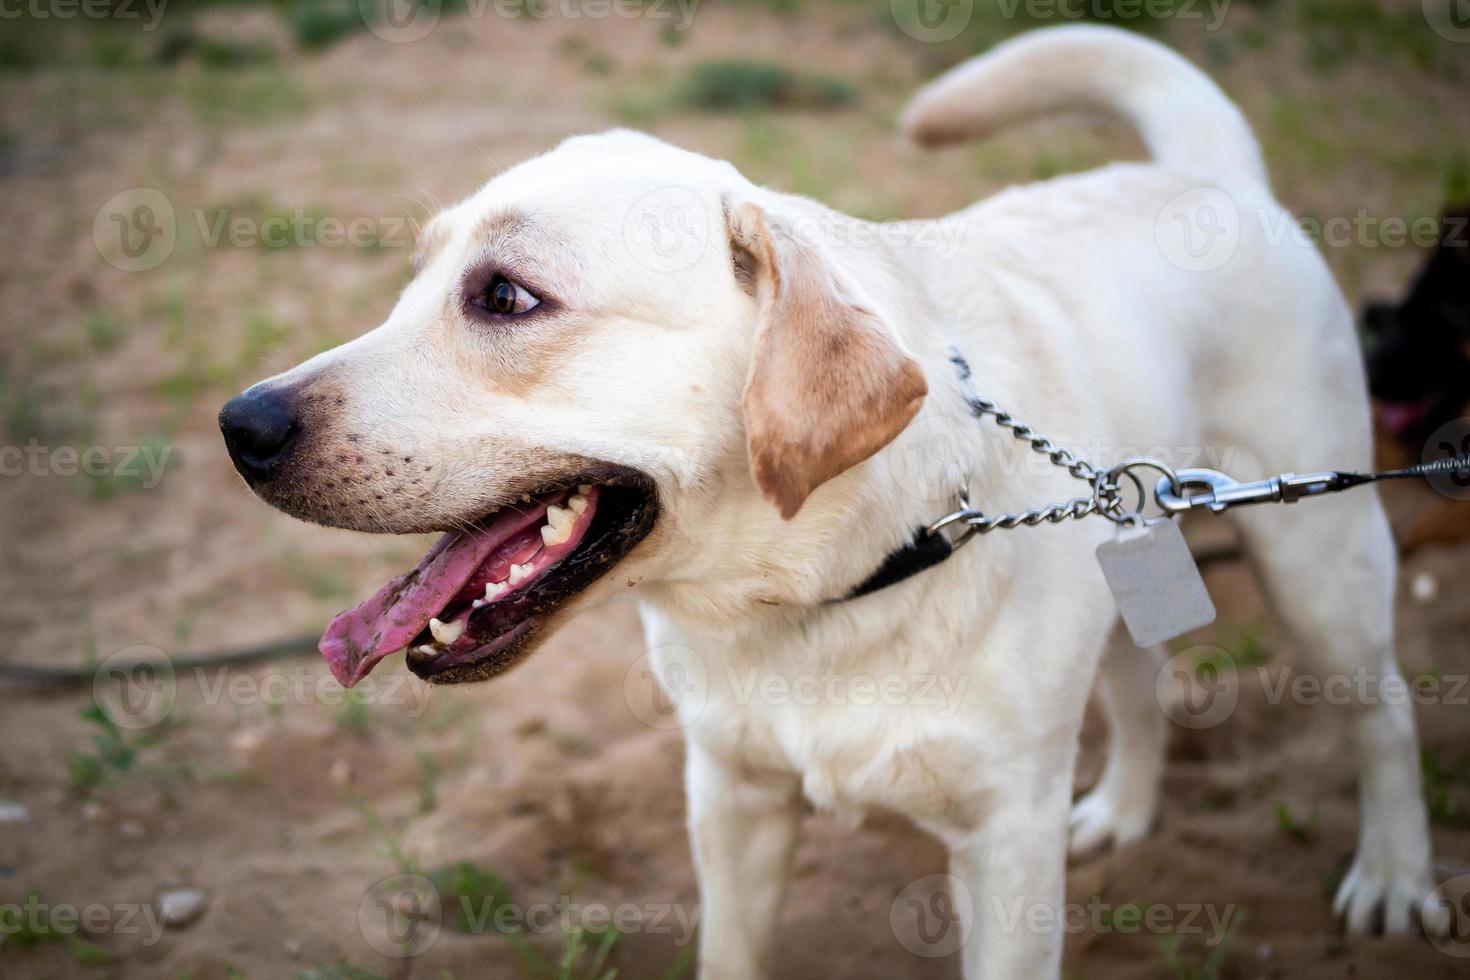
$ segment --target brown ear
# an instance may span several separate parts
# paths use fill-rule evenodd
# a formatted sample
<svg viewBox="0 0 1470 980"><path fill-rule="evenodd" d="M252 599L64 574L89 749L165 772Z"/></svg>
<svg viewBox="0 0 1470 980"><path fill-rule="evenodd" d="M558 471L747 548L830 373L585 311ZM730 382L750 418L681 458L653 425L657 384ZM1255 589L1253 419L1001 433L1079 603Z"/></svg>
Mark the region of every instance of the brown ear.
<svg viewBox="0 0 1470 980"><path fill-rule="evenodd" d="M875 312L857 303L835 271L816 249L774 224L760 208L745 202L730 212L729 223L738 276L753 289L760 308L750 372L744 392L744 411L752 473L763 494L790 520L815 488L865 459L890 442L916 414L928 389L919 365L899 349Z"/></svg>

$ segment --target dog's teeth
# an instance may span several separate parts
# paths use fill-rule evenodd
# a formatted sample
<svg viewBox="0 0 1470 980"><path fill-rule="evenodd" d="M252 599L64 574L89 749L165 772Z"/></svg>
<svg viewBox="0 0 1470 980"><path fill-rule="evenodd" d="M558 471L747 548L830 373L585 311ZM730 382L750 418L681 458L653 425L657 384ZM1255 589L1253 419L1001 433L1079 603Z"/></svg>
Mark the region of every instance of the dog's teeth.
<svg viewBox="0 0 1470 980"><path fill-rule="evenodd" d="M554 527L569 527L574 523L576 515L572 510L553 505L547 509L548 523Z"/></svg>
<svg viewBox="0 0 1470 980"><path fill-rule="evenodd" d="M579 493L572 496L568 502L568 506L574 515L579 516L584 513L589 503L586 497L583 493Z"/></svg>
<svg viewBox="0 0 1470 980"><path fill-rule="evenodd" d="M430 631L437 643L446 646L452 645L463 634L465 627L464 621L458 620L447 623L442 622L436 618L432 618L429 623Z"/></svg>
<svg viewBox="0 0 1470 980"><path fill-rule="evenodd" d="M532 566L528 563L519 565L515 564L511 564L508 581L510 586L514 586L532 575Z"/></svg>
<svg viewBox="0 0 1470 980"><path fill-rule="evenodd" d="M481 607L485 603L486 599L475 599L472 603L472 609L477 609Z"/></svg>
<svg viewBox="0 0 1470 980"><path fill-rule="evenodd" d="M505 582L490 582L486 584L484 599L479 601L486 602L492 602L499 598L510 590L510 585Z"/></svg>
<svg viewBox="0 0 1470 980"><path fill-rule="evenodd" d="M433 656L436 652L432 645L427 644L423 644L413 648L413 652L425 656Z"/></svg>
<svg viewBox="0 0 1470 980"><path fill-rule="evenodd" d="M544 545L549 547L565 543L570 537L573 528L571 522L559 526L555 526L550 524L542 526L540 530Z"/></svg>
<svg viewBox="0 0 1470 980"><path fill-rule="evenodd" d="M582 484L577 487L579 494L585 495L590 492L592 485L588 484Z"/></svg>

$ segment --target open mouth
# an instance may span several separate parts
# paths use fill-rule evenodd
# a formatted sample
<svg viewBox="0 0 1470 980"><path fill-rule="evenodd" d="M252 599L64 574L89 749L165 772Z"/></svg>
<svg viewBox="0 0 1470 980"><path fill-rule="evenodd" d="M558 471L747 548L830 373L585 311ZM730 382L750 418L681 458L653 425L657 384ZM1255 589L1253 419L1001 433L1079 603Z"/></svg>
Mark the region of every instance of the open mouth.
<svg viewBox="0 0 1470 980"><path fill-rule="evenodd" d="M1443 396L1438 390L1431 394L1414 401L1398 401L1381 399L1376 402L1375 409L1385 428L1394 436L1400 438L1412 437L1416 433L1434 428L1429 423L1443 402Z"/></svg>
<svg viewBox="0 0 1470 980"><path fill-rule="evenodd" d="M535 493L480 519L467 529L448 532L413 569L392 581L367 601L331 620L318 647L338 682L352 688L389 654L406 648L408 666L417 676L440 684L479 680L502 672L521 660L551 613L619 562L652 528L659 509L651 480L635 471L611 468Z"/></svg>

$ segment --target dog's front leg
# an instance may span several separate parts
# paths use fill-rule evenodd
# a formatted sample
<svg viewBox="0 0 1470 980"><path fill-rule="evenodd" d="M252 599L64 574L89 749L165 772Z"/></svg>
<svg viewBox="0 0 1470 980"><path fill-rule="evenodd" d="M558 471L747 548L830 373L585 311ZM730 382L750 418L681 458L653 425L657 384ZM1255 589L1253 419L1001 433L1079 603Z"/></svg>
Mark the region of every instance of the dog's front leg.
<svg viewBox="0 0 1470 980"><path fill-rule="evenodd" d="M795 776L753 777L704 750L691 739L687 748L686 775L690 833L702 899L699 951L700 980L746 980L767 976L800 820L799 783Z"/></svg>
<svg viewBox="0 0 1470 980"><path fill-rule="evenodd" d="M972 899L973 911L963 952L964 980L1055 980L1059 975L1065 923L1065 875L1070 769L1066 779L1046 777L1044 786L1012 785L978 831L951 845L951 873Z"/></svg>

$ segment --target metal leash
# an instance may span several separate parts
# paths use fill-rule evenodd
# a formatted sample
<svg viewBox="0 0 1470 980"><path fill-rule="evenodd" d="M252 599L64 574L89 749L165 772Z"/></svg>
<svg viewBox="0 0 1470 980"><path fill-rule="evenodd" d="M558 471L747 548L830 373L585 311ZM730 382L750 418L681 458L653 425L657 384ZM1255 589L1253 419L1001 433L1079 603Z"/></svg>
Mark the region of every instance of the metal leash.
<svg viewBox="0 0 1470 980"><path fill-rule="evenodd" d="M1222 472L1210 469L1175 470L1166 463L1150 457L1132 457L1109 469L1101 470L1083 457L1056 444L1002 410L994 402L967 389L964 397L977 417L988 417L1073 477L1092 486L1092 494L1025 510L988 516L970 505L967 486L958 492L959 508L926 527L929 535L941 534L949 526L964 524L964 531L949 542L956 549L976 536L995 530L1080 519L1097 514L1117 523L1151 523L1199 508L1220 514L1230 507L1268 502L1293 503L1303 498L1334 493L1381 480L1448 476L1470 487L1470 453L1396 470L1374 473L1331 471L1300 475L1289 473L1252 482L1240 482ZM1161 474L1152 494L1164 516L1148 519L1142 517L1147 501L1139 470L1153 470ZM1137 491L1138 504L1131 512L1124 507L1121 480L1127 478ZM960 376L968 389L968 365Z"/></svg>
<svg viewBox="0 0 1470 980"><path fill-rule="evenodd" d="M928 526L927 531L930 535L941 533L946 527L960 523L966 525L964 532L950 543L956 548L977 535L988 533L998 528L1010 529L1020 526L1035 526L1045 523L1060 523L1070 519L1081 519L1098 512L1108 516L1122 509L1121 497L1116 483L1112 483L1088 460L1040 435L1030 426L1020 422L989 399L967 390L964 397L976 417L990 416L997 426L1009 430L1016 439L1028 443L1033 451L1048 458L1051 463L1093 488L1091 494L1022 511L987 516L970 505L967 486L958 493L960 508Z"/></svg>

